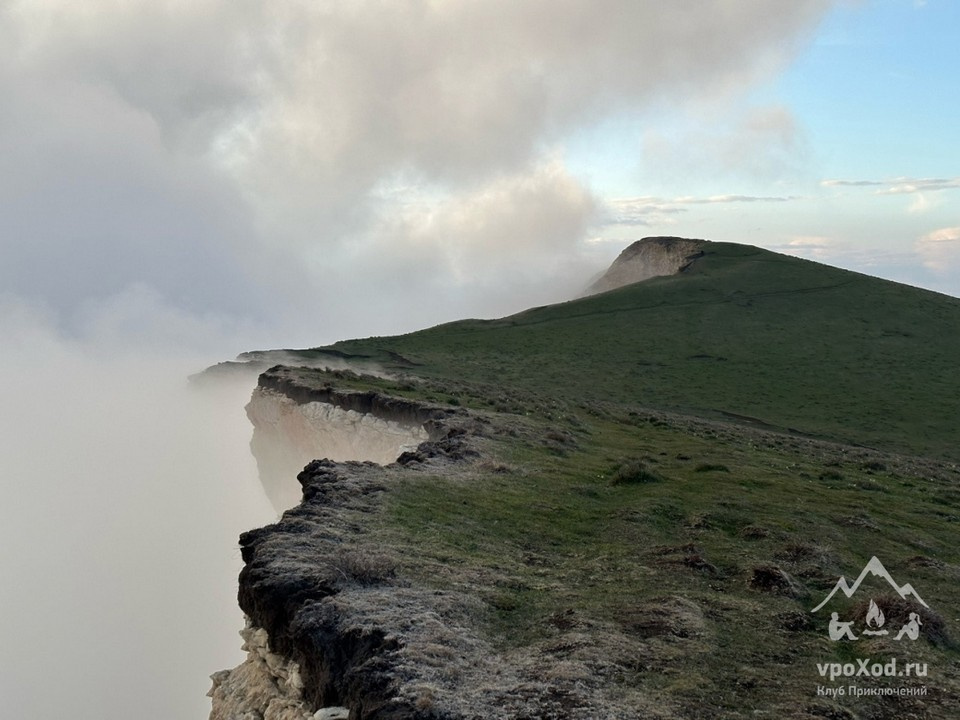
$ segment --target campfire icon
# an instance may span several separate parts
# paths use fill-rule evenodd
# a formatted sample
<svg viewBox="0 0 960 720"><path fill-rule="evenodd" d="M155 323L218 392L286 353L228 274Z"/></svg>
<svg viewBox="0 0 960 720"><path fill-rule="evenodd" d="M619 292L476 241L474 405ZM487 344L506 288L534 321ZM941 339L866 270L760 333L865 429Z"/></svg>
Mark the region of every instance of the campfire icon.
<svg viewBox="0 0 960 720"><path fill-rule="evenodd" d="M864 635L875 636L888 635L887 629L881 629L885 622L885 617L882 611L871 597L868 611L865 619L866 625L870 628L863 631Z"/></svg>

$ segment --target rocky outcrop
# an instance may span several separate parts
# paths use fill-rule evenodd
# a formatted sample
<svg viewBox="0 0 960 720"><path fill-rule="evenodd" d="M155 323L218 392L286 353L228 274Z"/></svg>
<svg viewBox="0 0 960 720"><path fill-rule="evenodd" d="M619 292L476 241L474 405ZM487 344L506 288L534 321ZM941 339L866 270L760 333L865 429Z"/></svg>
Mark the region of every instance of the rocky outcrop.
<svg viewBox="0 0 960 720"><path fill-rule="evenodd" d="M331 349L311 349L307 350L268 350L244 352L237 356L236 360L221 362L189 377L190 382L199 384L259 374L273 367L280 366L336 371L356 372L377 377L389 377L382 367L367 356L350 354ZM402 366L411 366L415 364L400 356L392 358L395 364Z"/></svg>
<svg viewBox="0 0 960 720"><path fill-rule="evenodd" d="M296 476L302 488L301 501L273 524L243 534L239 540L244 564L239 580L238 601L250 624L244 632L248 657L239 667L213 675L211 720L301 720L336 717L332 708L348 708L349 720L487 720L600 717L626 720L651 707L649 700L620 690L614 699L604 678L618 671L621 655L642 652L637 640L616 629L600 628L581 618L548 621L544 642L516 650L494 646L486 633L493 610L481 589L498 583L510 588L517 581L502 567L491 576L471 576L442 590L410 573L410 547L392 545L379 520L393 487L414 479L443 477L466 483L489 461L482 452L488 436L516 428L496 425L502 420L395 399L340 391L315 382L309 372L277 368L263 377L260 389L310 403L317 396L356 413L365 410L423 422L431 438L393 463L312 461Z"/></svg>
<svg viewBox="0 0 960 720"><path fill-rule="evenodd" d="M380 444L383 464L391 462L405 449L401 462L389 468L375 462L313 460L291 477L300 483L293 506L276 524L242 534L240 541L245 566L240 576L238 600L249 622L241 634L248 659L236 668L213 674L211 720L331 720L349 717L354 718L435 718L430 684L401 682L425 674L414 669L443 642L452 643L470 634L453 616L478 603L468 597L447 597L430 590L416 590L395 578L396 559L381 547L382 541L371 536L365 522L379 510L380 497L397 473L446 472L455 463L477 454L467 446L467 413L367 392L339 390L319 380L309 369L276 367L262 375L247 412L256 426L253 445L262 471L287 452L306 452L318 442L330 449L341 441L348 446L346 454L375 455L370 446ZM281 449L265 459L261 452L275 440Z"/></svg>
<svg viewBox="0 0 960 720"><path fill-rule="evenodd" d="M674 237L648 237L634 242L622 252L603 276L590 286L586 294L593 294L607 291L655 277L673 275L683 272L699 257L703 255L707 241Z"/></svg>
<svg viewBox="0 0 960 720"><path fill-rule="evenodd" d="M309 370L275 367L262 374L246 411L254 427L251 446L266 493L279 513L295 505L301 500L301 489L294 480L306 463L318 457L338 461L368 461L383 465L393 462L405 452L414 452L421 443L437 438L437 421L452 412L371 392L342 391L316 380L317 375Z"/></svg>
<svg viewBox="0 0 960 720"><path fill-rule="evenodd" d="M349 720L514 720L518 718L602 718L614 720L651 716L650 700L621 689L614 698L604 678L619 671L623 658L646 652L635 635L574 616L549 621L546 640L527 648L508 650L494 646L483 633L492 610L470 583L448 591L425 587L404 576L402 560L377 532L376 517L392 485L420 475L468 473L472 433L464 432L427 444L433 449L415 462L382 467L369 463L335 463L325 460L309 464L300 475L305 500L272 525L243 534L240 541L244 567L240 576L239 601L253 628L255 656L234 670L214 675L212 720L247 717L228 708L269 707L285 713L276 720L300 720L331 706L349 707Z"/></svg>
<svg viewBox="0 0 960 720"><path fill-rule="evenodd" d="M398 473L417 472L413 466L385 468L369 463L335 463L324 459L310 463L298 477L304 488L304 501L275 524L241 535L241 552L245 565L240 577L239 603L254 627L263 629L258 638L269 639L266 671L274 677L295 677L294 681L276 683L283 691L277 707L290 707L290 690L300 690L295 711L307 713L329 706L349 706L350 718L394 720L457 717L436 708L436 696L452 677L494 675L493 650L477 638L468 617L482 612L476 599L461 593L443 593L414 587L396 575L397 560L369 528L385 492ZM264 670L260 665L256 678L240 668L215 676L214 703L245 692L226 693L229 678L235 677L238 684L260 683ZM455 450L463 440L438 441L436 454L425 460L431 473L444 472L450 461L440 447Z"/></svg>
<svg viewBox="0 0 960 720"><path fill-rule="evenodd" d="M242 649L247 652L247 658L237 669L220 671L212 676L213 686L208 695L212 700L212 710L209 720L324 720L343 719L347 717L347 708L329 707L313 712L303 701L303 684L298 663L270 652L267 632L261 628L254 627L248 623L241 635L244 641Z"/></svg>
<svg viewBox="0 0 960 720"><path fill-rule="evenodd" d="M277 392L298 403L321 402L363 414L371 414L381 419L401 423L420 424L441 419L451 414L451 410L410 400L406 400L371 391L361 391L337 389L329 381L326 374L309 367L274 366L259 376L258 387Z"/></svg>

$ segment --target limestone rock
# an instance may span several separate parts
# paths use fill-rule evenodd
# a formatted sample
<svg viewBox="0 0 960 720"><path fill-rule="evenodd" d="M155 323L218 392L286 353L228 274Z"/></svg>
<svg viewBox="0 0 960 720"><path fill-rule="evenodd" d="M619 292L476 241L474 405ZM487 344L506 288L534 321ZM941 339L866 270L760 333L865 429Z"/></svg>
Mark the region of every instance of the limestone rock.
<svg viewBox="0 0 960 720"><path fill-rule="evenodd" d="M590 286L586 294L596 294L655 277L673 275L683 272L696 258L701 256L707 241L674 237L647 237L633 243L622 252L603 276Z"/></svg>
<svg viewBox="0 0 960 720"><path fill-rule="evenodd" d="M313 716L313 720L347 720L349 716L349 709L342 707L328 707L317 711Z"/></svg>
<svg viewBox="0 0 960 720"><path fill-rule="evenodd" d="M435 422L452 411L415 402L388 397L371 392L341 391L317 381L308 369L276 367L261 374L246 411L254 429L251 447L265 491L279 514L301 502L301 489L296 480L298 474L311 460L323 458L341 462L355 461L389 465L405 453L415 452L421 443L441 438L434 432Z"/></svg>
<svg viewBox="0 0 960 720"><path fill-rule="evenodd" d="M247 653L247 659L239 666L231 670L220 671L210 676L213 683L208 695L213 700L209 720L311 720L315 716L302 701L303 685L298 664L270 652L267 632L248 623L246 628L240 633L244 640L243 648Z"/></svg>

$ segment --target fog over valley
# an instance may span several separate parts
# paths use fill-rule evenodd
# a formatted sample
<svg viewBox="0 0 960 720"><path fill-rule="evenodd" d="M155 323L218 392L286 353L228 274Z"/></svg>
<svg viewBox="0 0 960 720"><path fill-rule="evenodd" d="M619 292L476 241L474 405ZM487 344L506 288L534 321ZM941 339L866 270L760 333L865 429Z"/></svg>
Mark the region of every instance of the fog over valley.
<svg viewBox="0 0 960 720"><path fill-rule="evenodd" d="M152 349L97 347L61 338L36 318L0 304L0 335L5 340L0 362L3 408L0 418L0 475L3 491L0 516L0 602L6 621L0 652L0 690L5 716L44 720L70 715L80 718L202 718L209 712L209 673L239 662L242 615L236 605L236 576L241 566L235 538L241 531L270 521L276 516L261 488L249 450L250 426L242 410L254 382L252 377L199 390L188 386L186 377L205 362L201 356L185 357Z"/></svg>

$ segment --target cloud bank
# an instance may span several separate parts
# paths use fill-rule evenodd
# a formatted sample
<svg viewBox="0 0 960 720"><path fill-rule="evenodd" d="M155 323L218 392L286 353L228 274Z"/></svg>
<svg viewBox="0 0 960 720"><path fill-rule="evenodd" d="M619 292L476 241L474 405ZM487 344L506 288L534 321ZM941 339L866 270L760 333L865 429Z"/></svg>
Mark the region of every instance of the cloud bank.
<svg viewBox="0 0 960 720"><path fill-rule="evenodd" d="M740 178L768 185L798 172L806 154L806 143L801 130L789 109L781 105L754 107L739 111L730 119L724 119L722 109L709 108L714 120L704 128L702 113L698 113L694 128L666 131L656 129L645 132L642 141L644 162L657 167L661 177L672 178L679 183L687 183L691 177Z"/></svg>
<svg viewBox="0 0 960 720"><path fill-rule="evenodd" d="M81 4L49 0L1 5L0 77L1 210L6 261L0 270L2 287L46 303L70 322L77 303L146 287L185 312L251 318L267 341L298 341L387 329L403 315L404 329L445 318L443 312L502 310L513 283L524 282L524 299L546 300L583 279L584 228L597 218L590 187L563 168L563 139L611 115L735 94L778 69L805 40L829 4L826 0L795 1L772 13L764 0L668 3L470 0L455 2L252 3L217 0L154 3L93 0ZM790 117L775 109L744 119L744 130L790 143ZM362 300L362 286L403 286L389 302L404 309L384 317L378 299ZM505 188L539 187L537 198L500 205L492 218L483 199L503 198Z"/></svg>
<svg viewBox="0 0 960 720"><path fill-rule="evenodd" d="M828 179L820 181L823 187L884 187L874 192L878 195L891 195L908 194L947 190L960 188L960 177L948 178L919 178L900 177L886 180L858 180Z"/></svg>

